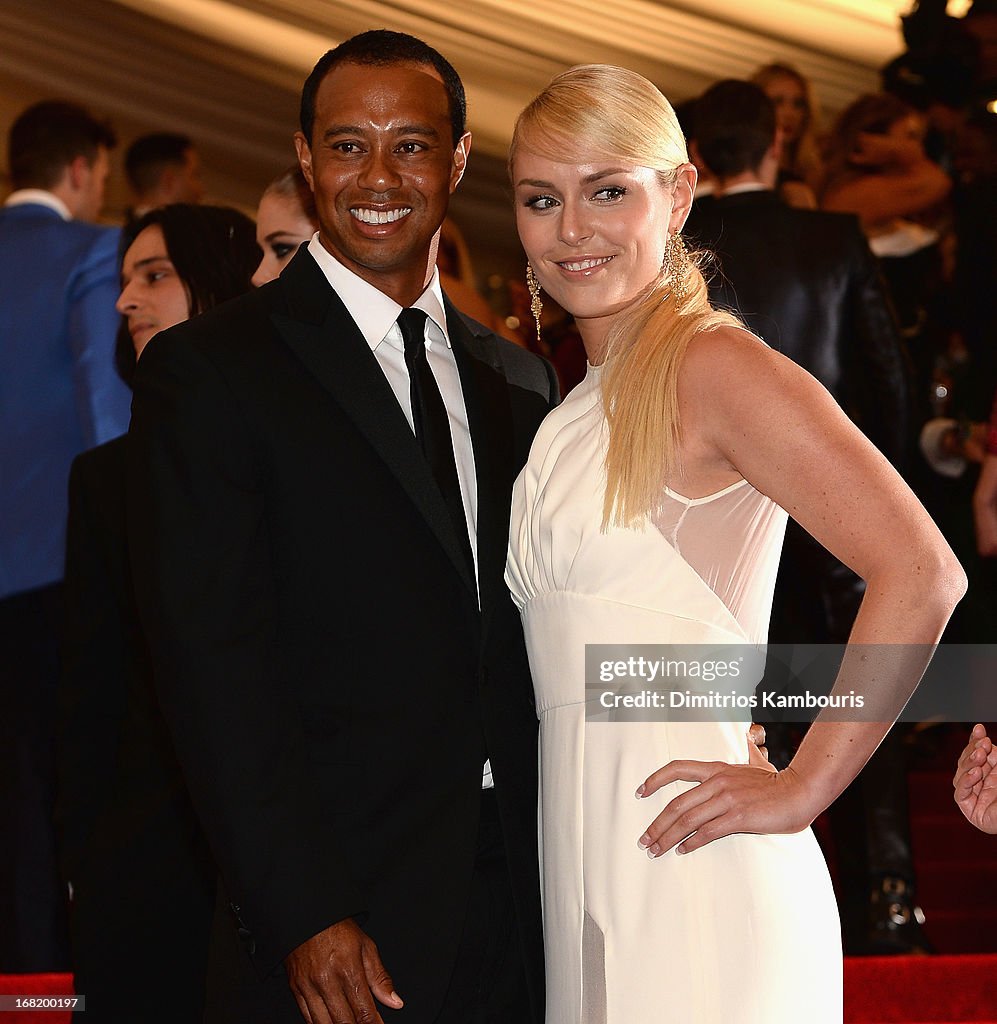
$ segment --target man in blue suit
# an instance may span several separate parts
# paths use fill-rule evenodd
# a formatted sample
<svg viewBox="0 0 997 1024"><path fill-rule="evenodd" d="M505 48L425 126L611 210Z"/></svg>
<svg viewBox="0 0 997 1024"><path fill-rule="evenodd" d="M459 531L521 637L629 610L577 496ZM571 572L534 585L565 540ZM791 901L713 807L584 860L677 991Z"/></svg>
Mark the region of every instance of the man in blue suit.
<svg viewBox="0 0 997 1024"><path fill-rule="evenodd" d="M9 168L14 190L0 212L0 684L0 816L8 836L0 846L0 971L33 971L62 967L66 961L64 900L58 882L52 838L52 750L60 589L63 568L69 467L76 454L127 430L130 395L114 366L119 231L90 224L100 212L113 137L110 129L75 104L50 100L29 108L16 120L9 134Z"/></svg>

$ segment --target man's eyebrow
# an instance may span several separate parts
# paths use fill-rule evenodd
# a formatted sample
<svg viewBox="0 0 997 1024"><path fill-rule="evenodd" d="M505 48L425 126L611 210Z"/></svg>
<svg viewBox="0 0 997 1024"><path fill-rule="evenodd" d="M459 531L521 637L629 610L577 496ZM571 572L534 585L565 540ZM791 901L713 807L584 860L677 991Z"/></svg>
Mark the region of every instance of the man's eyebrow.
<svg viewBox="0 0 997 1024"><path fill-rule="evenodd" d="M438 130L430 124L412 124L401 126L396 130L396 134L413 134L422 135L435 138L439 136Z"/></svg>
<svg viewBox="0 0 997 1024"><path fill-rule="evenodd" d="M434 138L439 138L439 132L432 124L420 124L416 123L399 126L393 129L395 135L413 134ZM334 125L325 130L323 134L324 139L345 135L364 136L364 129L356 125Z"/></svg>
<svg viewBox="0 0 997 1024"><path fill-rule="evenodd" d="M362 129L358 126L352 125L335 125L326 129L323 134L324 139L339 135L363 135Z"/></svg>

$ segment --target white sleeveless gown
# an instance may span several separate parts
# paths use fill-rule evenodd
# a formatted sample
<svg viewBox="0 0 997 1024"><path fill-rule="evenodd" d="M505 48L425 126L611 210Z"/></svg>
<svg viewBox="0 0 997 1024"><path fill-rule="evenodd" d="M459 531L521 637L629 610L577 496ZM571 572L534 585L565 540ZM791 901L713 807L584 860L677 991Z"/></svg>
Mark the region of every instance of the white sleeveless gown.
<svg viewBox="0 0 997 1024"><path fill-rule="evenodd" d="M547 980L547 1024L648 1024L674 1021L701 1024L829 1024L842 1021L839 919L826 867L811 830L791 836L733 835L683 857L672 851L652 862L636 841L668 800L691 786L677 783L639 802L633 791L654 770L674 758L746 762L746 723L585 722L585 644L764 643L787 515L745 480L706 498L688 500L666 489L662 513L647 530L601 529L604 486L605 427L597 367L542 424L513 495L507 582L522 613L540 720L542 878Z"/></svg>

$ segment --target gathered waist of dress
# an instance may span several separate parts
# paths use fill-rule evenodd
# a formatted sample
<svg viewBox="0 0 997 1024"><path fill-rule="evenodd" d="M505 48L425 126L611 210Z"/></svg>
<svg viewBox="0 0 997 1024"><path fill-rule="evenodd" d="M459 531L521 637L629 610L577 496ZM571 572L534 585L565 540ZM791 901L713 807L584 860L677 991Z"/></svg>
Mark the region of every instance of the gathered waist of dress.
<svg viewBox="0 0 997 1024"><path fill-rule="evenodd" d="M631 648L667 645L701 645L705 648L744 643L744 639L717 623L688 618L671 609L643 607L569 591L546 592L533 598L524 606L522 615L538 712L542 713L561 706L585 705L586 700L599 700L600 658L625 656ZM588 691L587 680L594 685Z"/></svg>

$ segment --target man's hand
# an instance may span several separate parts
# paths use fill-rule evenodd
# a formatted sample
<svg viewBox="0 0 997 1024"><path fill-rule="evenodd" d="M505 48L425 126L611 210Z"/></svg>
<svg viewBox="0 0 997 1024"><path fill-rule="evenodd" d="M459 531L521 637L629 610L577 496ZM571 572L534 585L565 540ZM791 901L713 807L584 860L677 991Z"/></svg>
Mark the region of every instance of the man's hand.
<svg viewBox="0 0 997 1024"><path fill-rule="evenodd" d="M303 943L290 953L285 961L289 984L307 1024L384 1024L374 1002L374 996L384 1005L399 1010L404 1003L394 990L393 983L382 963L375 944L352 919L348 919L332 925Z"/></svg>
<svg viewBox="0 0 997 1024"><path fill-rule="evenodd" d="M749 727L747 735L748 761L749 765L775 772L776 768L770 764L768 757L768 751L765 745L766 739L766 733L764 728L761 724L752 722Z"/></svg>
<svg viewBox="0 0 997 1024"><path fill-rule="evenodd" d="M984 832L997 835L997 775L993 772L997 763L997 751L982 725L977 724L972 731L969 742L960 756L953 781L955 801L968 821Z"/></svg>
<svg viewBox="0 0 997 1024"><path fill-rule="evenodd" d="M983 461L981 471L973 497L974 516L978 553L984 557L997 557L997 455L986 454Z"/></svg>

